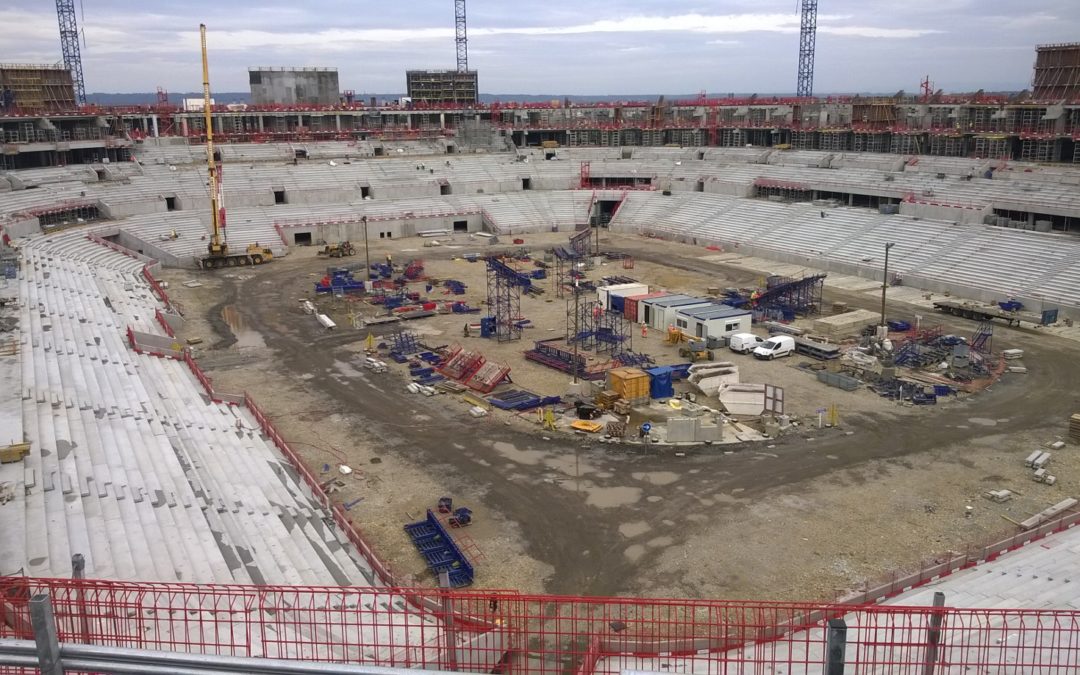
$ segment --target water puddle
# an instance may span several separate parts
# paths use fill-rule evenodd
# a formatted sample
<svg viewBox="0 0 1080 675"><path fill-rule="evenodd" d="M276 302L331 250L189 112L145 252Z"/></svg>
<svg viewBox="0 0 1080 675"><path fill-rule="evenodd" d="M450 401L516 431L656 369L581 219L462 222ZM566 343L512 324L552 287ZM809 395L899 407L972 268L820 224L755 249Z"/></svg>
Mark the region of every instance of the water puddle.
<svg viewBox="0 0 1080 675"><path fill-rule="evenodd" d="M635 487L617 486L619 487L587 487L588 495L586 502L588 505L606 508L625 506L636 503L641 499L642 489Z"/></svg>
<svg viewBox="0 0 1080 675"><path fill-rule="evenodd" d="M680 478L678 473L667 471L654 471L650 472L635 472L630 475L636 480L648 482L653 485L661 486L671 484Z"/></svg>
<svg viewBox="0 0 1080 675"><path fill-rule="evenodd" d="M517 448L514 444L500 441L493 443L493 448L504 457L516 463L528 465L536 465L548 455L544 451L522 450Z"/></svg>
<svg viewBox="0 0 1080 675"><path fill-rule="evenodd" d="M618 527L619 531L624 537L631 538L638 536L647 532L652 528L646 521L637 521L635 522L623 523Z"/></svg>
<svg viewBox="0 0 1080 675"><path fill-rule="evenodd" d="M221 314L223 320L229 327L235 337L237 347L265 347L265 343L261 335L256 331L248 328L242 316L234 306L230 305L226 305L222 310Z"/></svg>

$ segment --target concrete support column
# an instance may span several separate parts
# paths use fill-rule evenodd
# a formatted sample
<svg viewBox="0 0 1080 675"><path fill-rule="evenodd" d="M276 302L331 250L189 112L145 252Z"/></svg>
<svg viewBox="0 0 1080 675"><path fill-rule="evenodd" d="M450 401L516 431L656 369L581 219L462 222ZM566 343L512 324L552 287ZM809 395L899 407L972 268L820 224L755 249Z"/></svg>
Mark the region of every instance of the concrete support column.
<svg viewBox="0 0 1080 675"><path fill-rule="evenodd" d="M341 130L341 118L340 114L335 114L334 118L335 122L335 127L336 131L340 132Z"/></svg>
<svg viewBox="0 0 1080 675"><path fill-rule="evenodd" d="M38 661L40 672L44 675L64 675L64 670L60 655L60 651L56 624L50 598L44 594L37 594L31 598L29 605Z"/></svg>
<svg viewBox="0 0 1080 675"><path fill-rule="evenodd" d="M153 114L150 119L152 126L152 136L156 138L159 136L159 129L158 116Z"/></svg>
<svg viewBox="0 0 1080 675"><path fill-rule="evenodd" d="M445 129L446 127L446 117L444 112L439 114L440 122L440 129Z"/></svg>
<svg viewBox="0 0 1080 675"><path fill-rule="evenodd" d="M297 118L297 127L303 127L303 115L298 113Z"/></svg>
<svg viewBox="0 0 1080 675"><path fill-rule="evenodd" d="M1035 213L1033 212L1029 212L1028 215L1027 221L1029 226L1034 227L1035 219Z"/></svg>
<svg viewBox="0 0 1080 675"><path fill-rule="evenodd" d="M827 628L826 659L825 675L844 675L845 671L846 643L846 635L847 629L846 622L842 619L830 619Z"/></svg>
<svg viewBox="0 0 1080 675"><path fill-rule="evenodd" d="M264 119L262 114L258 114L256 118L257 122L257 128L260 133L264 133Z"/></svg>
<svg viewBox="0 0 1080 675"><path fill-rule="evenodd" d="M854 195L849 193L848 198L848 204L849 206L853 206L854 200Z"/></svg>
<svg viewBox="0 0 1080 675"><path fill-rule="evenodd" d="M188 136L188 122L186 116L180 116L180 132L181 136Z"/></svg>

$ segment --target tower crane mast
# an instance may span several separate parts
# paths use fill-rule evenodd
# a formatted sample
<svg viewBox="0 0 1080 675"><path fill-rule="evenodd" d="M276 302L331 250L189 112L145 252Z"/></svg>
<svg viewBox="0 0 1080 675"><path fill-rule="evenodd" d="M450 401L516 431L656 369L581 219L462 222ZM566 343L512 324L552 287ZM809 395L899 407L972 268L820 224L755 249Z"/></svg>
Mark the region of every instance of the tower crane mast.
<svg viewBox="0 0 1080 675"><path fill-rule="evenodd" d="M801 7L799 57L797 81L797 97L811 97L813 93L814 63L815 57L817 18L818 12L818 0L800 0Z"/></svg>

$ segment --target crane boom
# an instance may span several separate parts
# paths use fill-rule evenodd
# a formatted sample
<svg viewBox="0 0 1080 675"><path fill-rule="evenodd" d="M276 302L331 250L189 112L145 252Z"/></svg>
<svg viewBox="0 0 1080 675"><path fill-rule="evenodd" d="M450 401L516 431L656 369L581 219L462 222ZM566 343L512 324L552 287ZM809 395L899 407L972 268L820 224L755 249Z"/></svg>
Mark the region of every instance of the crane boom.
<svg viewBox="0 0 1080 675"><path fill-rule="evenodd" d="M214 150L213 131L206 36L206 24L200 24L200 34L203 78L204 118L206 134L206 143L211 211L212 234L208 249L210 256L228 256L228 245L224 235L225 221L225 214L222 196L221 177Z"/></svg>

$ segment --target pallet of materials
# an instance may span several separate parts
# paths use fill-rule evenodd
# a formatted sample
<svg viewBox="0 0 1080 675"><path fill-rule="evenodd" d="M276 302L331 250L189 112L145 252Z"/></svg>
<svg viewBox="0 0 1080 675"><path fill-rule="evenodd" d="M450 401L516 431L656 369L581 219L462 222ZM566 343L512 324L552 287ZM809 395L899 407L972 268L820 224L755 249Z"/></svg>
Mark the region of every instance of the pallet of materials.
<svg viewBox="0 0 1080 675"><path fill-rule="evenodd" d="M1080 443L1080 413L1075 413L1070 417L1069 426L1069 438L1075 443Z"/></svg>
<svg viewBox="0 0 1080 675"><path fill-rule="evenodd" d="M874 325L880 321L880 314L866 310L854 310L844 313L815 320L812 327L814 333L833 340L859 335L866 326Z"/></svg>

